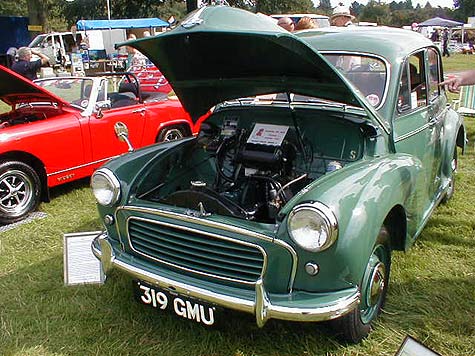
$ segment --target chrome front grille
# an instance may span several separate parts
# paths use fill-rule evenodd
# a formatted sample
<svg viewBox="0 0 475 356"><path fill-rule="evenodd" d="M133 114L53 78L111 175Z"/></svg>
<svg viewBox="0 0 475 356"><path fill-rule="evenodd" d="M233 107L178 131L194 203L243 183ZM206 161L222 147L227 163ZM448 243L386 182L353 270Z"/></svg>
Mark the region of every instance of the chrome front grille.
<svg viewBox="0 0 475 356"><path fill-rule="evenodd" d="M264 252L257 246L217 235L211 234L177 225L137 218L130 218L128 222L128 231L131 247L138 253L156 261L187 271L216 278L250 284L255 283L261 276L264 265Z"/></svg>

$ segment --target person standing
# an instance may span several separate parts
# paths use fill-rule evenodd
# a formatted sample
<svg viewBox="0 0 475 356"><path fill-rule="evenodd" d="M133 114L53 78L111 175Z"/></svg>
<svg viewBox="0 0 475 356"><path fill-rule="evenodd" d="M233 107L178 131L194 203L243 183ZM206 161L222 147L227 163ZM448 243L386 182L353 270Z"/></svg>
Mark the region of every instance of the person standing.
<svg viewBox="0 0 475 356"><path fill-rule="evenodd" d="M445 56L450 57L450 54L448 50L449 40L449 32L447 28L444 28L442 36L442 43L443 51L442 55L443 57Z"/></svg>
<svg viewBox="0 0 475 356"><path fill-rule="evenodd" d="M334 26L339 27L343 27L352 26L353 25L352 21L355 17L351 14L349 8L340 3L339 5L334 8L333 13L331 17L331 25Z"/></svg>
<svg viewBox="0 0 475 356"><path fill-rule="evenodd" d="M134 48L129 46L126 46L127 58L126 69L130 68L132 66L133 58L135 54L138 51ZM135 34L131 33L128 37L127 40L135 40L137 39Z"/></svg>
<svg viewBox="0 0 475 356"><path fill-rule="evenodd" d="M431 38L432 42L438 42L439 40L439 33L438 29L434 29L434 30L431 34Z"/></svg>
<svg viewBox="0 0 475 356"><path fill-rule="evenodd" d="M43 66L49 65L49 58L44 54L38 51L30 49L29 47L20 47L17 52L18 60L12 65L11 69L17 73L28 79L32 80L37 79L37 73L39 69ZM31 61L32 55L34 54L40 57L37 61Z"/></svg>

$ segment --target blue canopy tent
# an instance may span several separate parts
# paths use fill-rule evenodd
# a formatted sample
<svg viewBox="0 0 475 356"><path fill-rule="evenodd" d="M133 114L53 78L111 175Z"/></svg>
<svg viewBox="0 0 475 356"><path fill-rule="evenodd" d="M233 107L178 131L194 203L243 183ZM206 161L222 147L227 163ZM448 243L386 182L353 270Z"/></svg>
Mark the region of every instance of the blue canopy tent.
<svg viewBox="0 0 475 356"><path fill-rule="evenodd" d="M140 19L125 19L103 20L81 20L77 21L77 30L82 31L92 30L119 29L145 28L164 27L168 27L171 25L169 23L158 18L142 18Z"/></svg>

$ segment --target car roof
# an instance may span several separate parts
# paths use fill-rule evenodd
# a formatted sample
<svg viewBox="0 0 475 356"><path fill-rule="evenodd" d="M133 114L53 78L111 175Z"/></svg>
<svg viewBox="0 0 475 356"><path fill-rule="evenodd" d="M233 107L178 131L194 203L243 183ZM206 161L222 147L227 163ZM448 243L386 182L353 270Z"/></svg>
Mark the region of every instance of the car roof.
<svg viewBox="0 0 475 356"><path fill-rule="evenodd" d="M333 27L308 30L307 31L294 34L319 51L355 52L377 54L385 58L391 63L395 63L400 59L421 48L433 46L433 42L417 32L391 27L365 27L351 26L349 27Z"/></svg>

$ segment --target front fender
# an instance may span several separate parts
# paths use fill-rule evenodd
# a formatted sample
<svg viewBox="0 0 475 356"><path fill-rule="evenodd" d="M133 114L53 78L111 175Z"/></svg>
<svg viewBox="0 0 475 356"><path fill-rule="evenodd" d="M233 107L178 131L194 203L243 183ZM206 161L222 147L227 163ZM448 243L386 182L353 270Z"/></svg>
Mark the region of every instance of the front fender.
<svg viewBox="0 0 475 356"><path fill-rule="evenodd" d="M421 183L419 178L422 167L421 162L409 155L403 154L392 154L379 158L362 160L341 170L333 172L318 180L308 187L288 205L294 206L305 201L320 201L332 209L338 221L339 235L334 245L325 251L317 253L302 251L300 261L304 263L309 260L317 260L320 266L319 285L332 286L340 288L359 284L362 278L370 255L380 230L390 211L395 207L402 207L406 212L406 216L417 216L418 206L423 203L417 200L416 190ZM295 281L309 286L312 282L309 277L302 274ZM414 224L406 231L416 231L417 220L406 219L399 224ZM339 280L335 282L335 275Z"/></svg>

